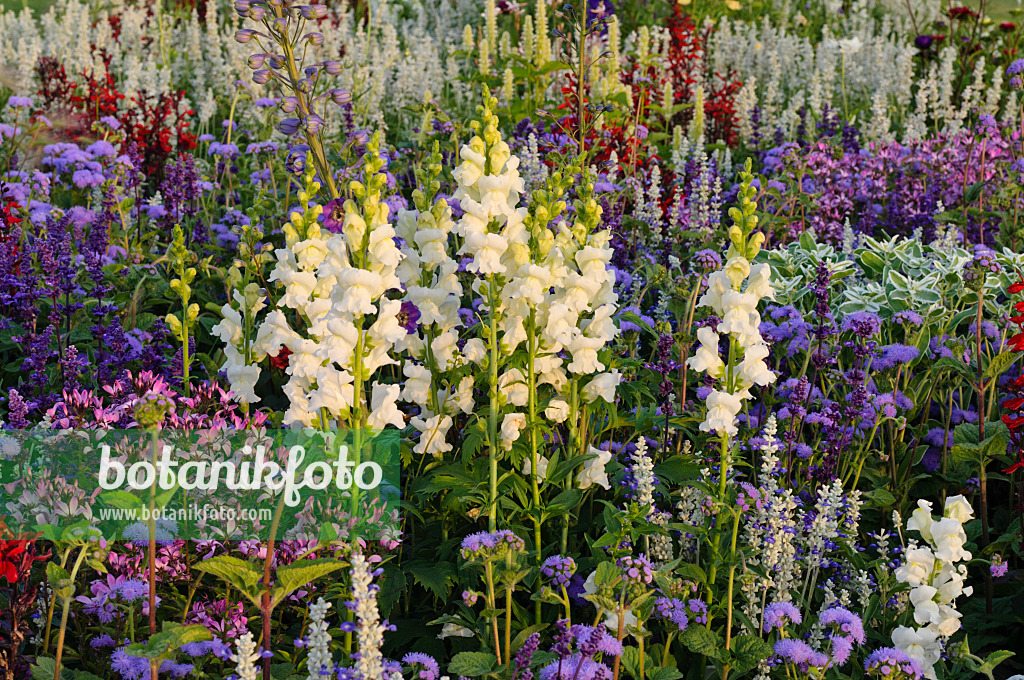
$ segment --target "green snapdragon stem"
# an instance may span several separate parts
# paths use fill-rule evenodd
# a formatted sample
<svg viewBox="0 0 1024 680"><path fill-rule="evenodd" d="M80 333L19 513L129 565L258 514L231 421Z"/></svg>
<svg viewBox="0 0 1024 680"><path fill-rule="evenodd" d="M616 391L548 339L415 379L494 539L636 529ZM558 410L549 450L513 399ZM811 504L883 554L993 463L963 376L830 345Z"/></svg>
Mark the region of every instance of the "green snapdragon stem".
<svg viewBox="0 0 1024 680"><path fill-rule="evenodd" d="M538 443L535 363L537 354L537 345L535 331L535 312L531 310L527 323L528 347L528 365L527 369L528 391L528 405L531 452L531 488L533 505L534 539L535 548L537 553L536 559L539 570L543 560L541 503L539 485L539 466ZM535 624L540 625L542 616L542 602L538 599L535 603Z"/></svg>
<svg viewBox="0 0 1024 680"><path fill-rule="evenodd" d="M495 284L494 275L490 274L488 278L488 287L490 364L489 368L490 380L489 392L490 406L488 427L489 445L489 531L493 532L497 530L497 500L498 454L497 450L498 442L498 413L500 408L498 386L498 370L499 344L497 338L497 326Z"/></svg>

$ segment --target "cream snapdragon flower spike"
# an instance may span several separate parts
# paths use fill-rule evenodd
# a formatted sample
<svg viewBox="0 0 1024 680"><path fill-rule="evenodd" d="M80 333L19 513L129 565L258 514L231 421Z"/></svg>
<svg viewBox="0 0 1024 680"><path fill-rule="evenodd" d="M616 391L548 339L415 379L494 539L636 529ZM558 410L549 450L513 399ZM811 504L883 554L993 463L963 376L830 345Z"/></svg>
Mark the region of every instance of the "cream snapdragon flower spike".
<svg viewBox="0 0 1024 680"><path fill-rule="evenodd" d="M698 330L699 347L686 364L695 371L704 372L716 380L715 386L706 398L707 412L705 419L699 426L702 431L716 433L724 437L733 437L738 433L736 418L746 400L752 397L750 389L755 386L767 386L777 379L765 362L770 350L759 332L760 318L757 308L762 299L773 299L774 295L770 280L771 270L767 263L751 264L764 240L763 234L752 232L757 224L755 197L756 191L751 185L752 179L749 161L741 178L738 206L729 210L734 223L729 232L731 242L724 267L709 276L708 288L698 302L698 307L708 307L721 319L716 330L706 326ZM730 344L726 361L718 354L721 336L726 336Z"/></svg>
<svg viewBox="0 0 1024 680"><path fill-rule="evenodd" d="M458 354L456 343L462 322L458 314L464 290L457 273L458 264L451 254L452 212L444 198L434 199L440 187L438 179L442 169L439 145L435 142L433 151L417 174L423 188L413 192L415 209L399 211L397 233L404 243L401 249L403 260L396 272L405 289L404 301L419 313L418 325L398 342L396 349L404 350L408 356L402 369L406 380L400 398L419 407L419 413L409 421L421 433L413 452L438 456L453 448L445 441L454 416L459 413L470 414L474 408L472 366Z"/></svg>
<svg viewBox="0 0 1024 680"><path fill-rule="evenodd" d="M934 666L941 658L944 640L960 630L962 614L956 610L955 601L960 595L969 596L974 592L972 586L964 586L967 574L966 562L971 560L972 554L963 548L968 539L962 525L973 517L973 509L962 495L946 498L942 519L935 520L932 514L932 504L925 500L918 500L918 507L907 522L907 531L917 531L924 543L909 542L903 564L894 572L897 580L910 586L910 598L915 626L900 626L892 632L892 642L920 663L927 678L934 680L936 676Z"/></svg>
<svg viewBox="0 0 1024 680"><path fill-rule="evenodd" d="M310 201L320 187L311 174L306 177L306 190L298 194L300 204L310 206L305 212L293 211L284 227L285 247L275 250L277 262L268 280L284 288L282 297L258 327L251 352L254 363L266 356L277 356L285 347L291 352L286 370L289 379L283 389L291 404L284 415L284 425L327 427L332 424L379 429L389 424L404 428L404 420L396 405L399 388L371 381L374 374L381 366L396 363L392 357L394 345L407 334L399 319L402 302L385 296L400 286L396 271L403 258L394 241L395 233L389 222L389 207L382 201L386 178L379 152L378 134L368 144L363 166L363 182L353 181L348 185L353 199L346 200L340 234L325 231L318 220L324 209Z"/></svg>

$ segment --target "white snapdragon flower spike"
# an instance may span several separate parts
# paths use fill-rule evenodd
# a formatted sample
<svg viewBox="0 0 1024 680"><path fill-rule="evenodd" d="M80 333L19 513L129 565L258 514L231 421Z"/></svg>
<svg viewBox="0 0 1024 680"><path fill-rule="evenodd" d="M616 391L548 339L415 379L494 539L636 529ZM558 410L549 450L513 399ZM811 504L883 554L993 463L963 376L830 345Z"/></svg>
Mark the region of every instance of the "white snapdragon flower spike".
<svg viewBox="0 0 1024 680"><path fill-rule="evenodd" d="M285 247L275 250L276 264L268 279L283 287L284 295L256 330L246 370L232 364L233 355L228 350L228 377L241 394L251 396L260 359L289 351L286 372L290 379L283 389L290 403L283 420L286 425L327 427L330 423L344 423L351 427L404 427L404 418L395 403L401 388L372 381L377 368L396 363L392 357L396 343L407 335L399 319L402 303L386 296L401 285L396 271L404 256L396 247L387 204L382 202L386 178L379 152L379 136L369 142L363 168L365 183L351 182L349 188L355 198L335 207L331 218L340 222L340 233L332 234L323 229L319 220L324 208L309 203L319 186L308 173L305 190L298 195L300 205L309 206L304 212L294 211L285 227ZM232 347L237 319L226 313L219 335ZM295 313L284 313L281 308L294 309Z"/></svg>
<svg viewBox="0 0 1024 680"><path fill-rule="evenodd" d="M967 540L962 524L973 517L973 510L962 495L947 498L942 519L936 520L931 515L931 502L921 500L907 523L907 530L919 532L926 545L911 544L905 555L904 562L895 572L896 579L911 586L910 602L917 627L899 626L892 634L893 644L921 663L925 676L933 680L936 676L934 665L940 660L944 639L954 635L961 627L961 614L956 610L955 600L962 595L971 596L974 588L964 585L966 578L966 563L972 556L963 547Z"/></svg>
<svg viewBox="0 0 1024 680"><path fill-rule="evenodd" d="M773 299L769 265L762 263L752 265L751 261L757 254L764 239L763 235L752 233L757 223L749 170L741 175L743 180L738 207L729 212L736 223L730 230L731 243L724 268L709 275L707 291L699 298L698 307L709 307L720 320L716 329L705 327L698 329L699 348L687 361L687 366L695 371L704 372L716 379L716 387L706 396L707 414L699 428L706 432L714 432L724 437L737 436L736 417L742 409L744 400L751 398L750 387L771 385L777 378L765 361L771 352L759 332L761 320L757 308L762 299ZM720 335L729 339L728 363L719 356Z"/></svg>

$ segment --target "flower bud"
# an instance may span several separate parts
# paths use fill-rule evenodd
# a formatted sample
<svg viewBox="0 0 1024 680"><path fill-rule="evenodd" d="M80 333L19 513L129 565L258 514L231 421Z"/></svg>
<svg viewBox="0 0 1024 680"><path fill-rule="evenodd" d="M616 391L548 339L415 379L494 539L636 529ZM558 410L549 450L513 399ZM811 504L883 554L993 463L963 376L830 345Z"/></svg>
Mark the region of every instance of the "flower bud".
<svg viewBox="0 0 1024 680"><path fill-rule="evenodd" d="M251 4L250 0L236 0L234 6L237 13L242 17L248 17L250 12Z"/></svg>
<svg viewBox="0 0 1024 680"><path fill-rule="evenodd" d="M281 34L286 36L288 29L288 19L283 17L274 20L273 24L273 28Z"/></svg>
<svg viewBox="0 0 1024 680"><path fill-rule="evenodd" d="M279 105L280 110L285 113L291 113L295 111L298 105L298 99L294 97L284 97L281 101Z"/></svg>
<svg viewBox="0 0 1024 680"><path fill-rule="evenodd" d="M295 175L299 175L303 173L306 167L306 156L305 152L300 153L296 151L289 155L286 161L285 165L288 172Z"/></svg>
<svg viewBox="0 0 1024 680"><path fill-rule="evenodd" d="M301 14L304 19L319 19L325 17L327 13L327 7L324 5L310 5L299 8Z"/></svg>
<svg viewBox="0 0 1024 680"><path fill-rule="evenodd" d="M256 70L260 69L264 66L268 55L264 53L258 53L249 56L247 60L247 64L250 69Z"/></svg>
<svg viewBox="0 0 1024 680"><path fill-rule="evenodd" d="M303 119L303 124L302 122L303 129L311 134L317 134L324 124L324 120L317 114L311 114Z"/></svg>
<svg viewBox="0 0 1024 680"><path fill-rule="evenodd" d="M335 61L325 61L322 65L325 72L331 75L338 75L342 72L343 68L342 63Z"/></svg>
<svg viewBox="0 0 1024 680"><path fill-rule="evenodd" d="M277 129L287 136L295 135L298 130L300 125L300 120L297 118L286 118L279 122Z"/></svg>
<svg viewBox="0 0 1024 680"><path fill-rule="evenodd" d="M314 88L314 82L310 79L304 78L297 81L296 89L300 92L304 94L308 94L312 92Z"/></svg>
<svg viewBox="0 0 1024 680"><path fill-rule="evenodd" d="M248 13L249 18L256 21L262 21L266 14L266 9L261 6L256 6L251 8Z"/></svg>
<svg viewBox="0 0 1024 680"><path fill-rule="evenodd" d="M258 70L253 73L253 81L258 84L265 84L269 82L271 78L271 72L268 70Z"/></svg>
<svg viewBox="0 0 1024 680"><path fill-rule="evenodd" d="M304 38L306 40L312 45L317 46L322 45L324 41L324 37L322 33L316 32L312 32L305 35Z"/></svg>
<svg viewBox="0 0 1024 680"><path fill-rule="evenodd" d="M352 95L350 91L339 88L330 90L330 97L335 104L341 106L352 102Z"/></svg>
<svg viewBox="0 0 1024 680"><path fill-rule="evenodd" d="M235 38L237 42L244 44L250 42L257 33L254 29L241 29L236 32Z"/></svg>

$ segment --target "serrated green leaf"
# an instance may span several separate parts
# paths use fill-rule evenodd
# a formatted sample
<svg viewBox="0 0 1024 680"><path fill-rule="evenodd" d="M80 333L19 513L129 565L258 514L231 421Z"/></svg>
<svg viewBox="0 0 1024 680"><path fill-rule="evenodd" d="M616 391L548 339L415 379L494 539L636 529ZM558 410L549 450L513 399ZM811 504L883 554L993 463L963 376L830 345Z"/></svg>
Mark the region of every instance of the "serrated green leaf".
<svg viewBox="0 0 1024 680"><path fill-rule="evenodd" d="M724 645L720 636L716 633L700 625L691 625L681 634L680 639L686 647L696 654L702 655L714 659L718 659L724 649Z"/></svg>
<svg viewBox="0 0 1024 680"><path fill-rule="evenodd" d="M272 602L275 605L303 586L312 582L344 567L344 563L338 560L325 558L312 560L301 560L290 565L279 567L275 574L277 584L273 591Z"/></svg>
<svg viewBox="0 0 1024 680"><path fill-rule="evenodd" d="M496 663L496 659L495 655L485 652L462 652L455 655L449 664L448 669L450 675L470 677L479 677L493 672Z"/></svg>
<svg viewBox="0 0 1024 680"><path fill-rule="evenodd" d="M740 635L733 639L731 649L733 656L732 668L738 674L742 674L756 667L761 660L770 656L773 652L772 646L756 635Z"/></svg>

